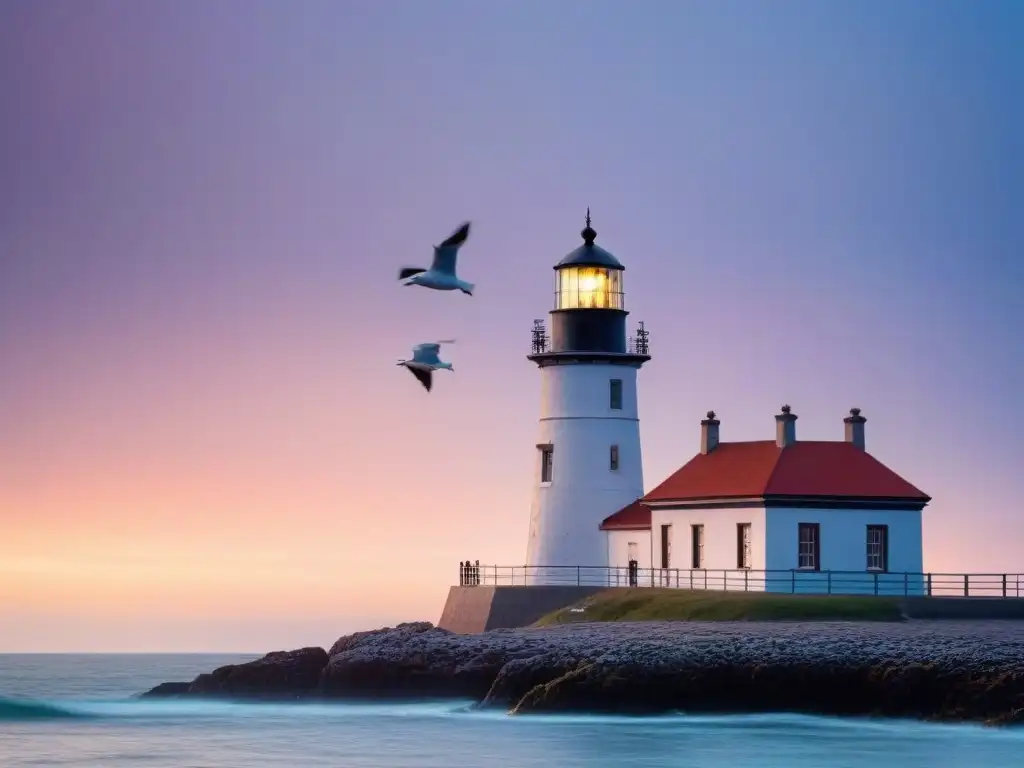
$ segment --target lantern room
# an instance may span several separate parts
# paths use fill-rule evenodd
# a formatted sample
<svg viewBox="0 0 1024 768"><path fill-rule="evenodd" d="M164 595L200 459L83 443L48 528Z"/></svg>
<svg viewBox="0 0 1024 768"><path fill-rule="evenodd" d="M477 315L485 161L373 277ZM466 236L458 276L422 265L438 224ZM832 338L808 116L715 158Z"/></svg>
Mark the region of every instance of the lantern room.
<svg viewBox="0 0 1024 768"><path fill-rule="evenodd" d="M615 256L595 244L596 232L591 225L590 213L588 209L585 228L581 233L584 243L556 264L556 310L599 309L624 310L623 273L624 267Z"/></svg>

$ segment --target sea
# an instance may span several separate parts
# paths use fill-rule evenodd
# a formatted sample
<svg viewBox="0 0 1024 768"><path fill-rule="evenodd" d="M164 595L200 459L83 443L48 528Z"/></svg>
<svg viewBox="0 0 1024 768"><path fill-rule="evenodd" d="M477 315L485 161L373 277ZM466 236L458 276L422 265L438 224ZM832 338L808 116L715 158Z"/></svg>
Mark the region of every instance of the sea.
<svg viewBox="0 0 1024 768"><path fill-rule="evenodd" d="M512 717L502 712L475 710L471 702L365 703L242 703L175 700L139 700L135 695L163 681L187 680L223 664L249 660L254 656L201 655L0 655L0 767L205 768L542 768L630 768L637 766L688 768L1006 768L1022 766L1024 730L873 719L833 718L787 715L707 716L676 714L659 717L536 716Z"/></svg>

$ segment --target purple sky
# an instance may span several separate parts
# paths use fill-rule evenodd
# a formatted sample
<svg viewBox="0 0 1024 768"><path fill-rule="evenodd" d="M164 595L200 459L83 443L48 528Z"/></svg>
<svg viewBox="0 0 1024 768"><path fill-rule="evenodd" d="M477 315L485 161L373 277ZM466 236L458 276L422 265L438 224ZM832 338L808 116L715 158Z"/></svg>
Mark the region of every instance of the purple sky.
<svg viewBox="0 0 1024 768"><path fill-rule="evenodd" d="M869 450L936 499L926 511L926 567L938 571L1024 571L1022 514L1024 265L1024 4L1017 2L801 2L560 0L556 2L0 0L0 625L0 650L247 649L329 642L340 632L403 619L436 619L460 558L512 564L524 558L540 379L528 360L531 321L551 309L555 261L577 246L587 205L601 244L623 260L630 324L646 320L654 358L640 374L646 484L655 485L698 450L699 420L710 407L720 413L723 440L771 438L778 406L791 403L803 438L839 439L848 408L864 408ZM430 258L430 248L466 218L475 224L459 268L478 288L474 297L399 287L395 270ZM419 341L455 336L455 370L428 395L393 363Z"/></svg>

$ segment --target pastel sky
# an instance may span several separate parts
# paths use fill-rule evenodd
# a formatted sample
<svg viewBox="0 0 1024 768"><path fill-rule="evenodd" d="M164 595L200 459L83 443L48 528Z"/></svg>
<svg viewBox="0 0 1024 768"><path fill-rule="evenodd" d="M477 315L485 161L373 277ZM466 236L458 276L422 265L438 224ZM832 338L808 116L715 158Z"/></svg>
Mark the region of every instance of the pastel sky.
<svg viewBox="0 0 1024 768"><path fill-rule="evenodd" d="M437 619L460 558L514 565L525 555L540 376L528 360L531 322L552 308L555 261L578 245L588 205L600 243L623 260L629 322L646 321L654 359L639 374L645 482L652 487L699 449L699 420L710 407L720 413L723 440L771 438L779 405L792 404L802 438L839 439L850 406L864 409L869 451L935 497L925 514L926 568L935 571L1024 571L1024 365L1020 337L1024 322L1024 2L623 0L365 0L0 0L0 651L266 650L332 642L341 633L402 620ZM431 247L467 218L475 228L459 263L476 296L401 288L395 270L428 259ZM395 363L416 342L455 336L454 368L429 395Z"/></svg>

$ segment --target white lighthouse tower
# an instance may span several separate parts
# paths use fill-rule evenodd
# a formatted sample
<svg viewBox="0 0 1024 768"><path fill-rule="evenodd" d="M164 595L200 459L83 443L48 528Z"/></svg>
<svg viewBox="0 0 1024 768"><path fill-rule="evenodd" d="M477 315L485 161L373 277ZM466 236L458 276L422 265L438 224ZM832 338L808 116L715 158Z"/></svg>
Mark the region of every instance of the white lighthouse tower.
<svg viewBox="0 0 1024 768"><path fill-rule="evenodd" d="M542 391L538 438L535 453L534 485L526 562L528 584L574 584L579 576L584 583L601 583L608 565L607 545L599 526L603 519L644 495L638 413L637 372L649 358L647 333L640 322L635 338L627 342L623 284L624 267L612 254L596 245L588 208L582 245L556 264L556 297L548 336L542 319L535 322L532 354L528 357L541 371Z"/></svg>

